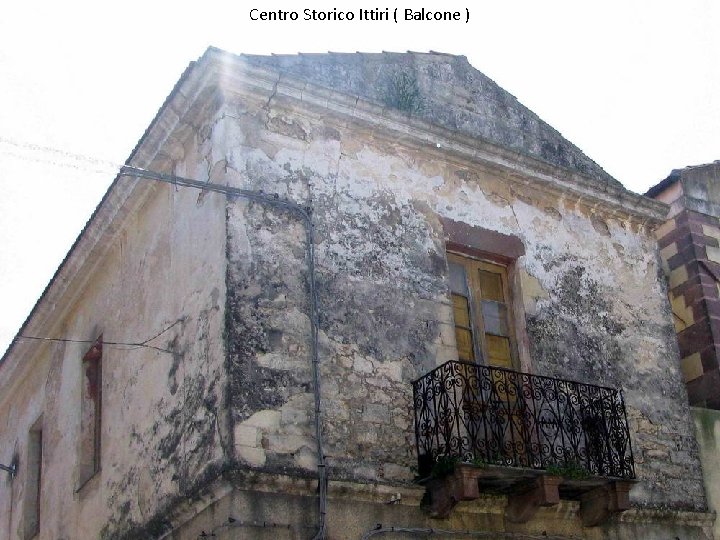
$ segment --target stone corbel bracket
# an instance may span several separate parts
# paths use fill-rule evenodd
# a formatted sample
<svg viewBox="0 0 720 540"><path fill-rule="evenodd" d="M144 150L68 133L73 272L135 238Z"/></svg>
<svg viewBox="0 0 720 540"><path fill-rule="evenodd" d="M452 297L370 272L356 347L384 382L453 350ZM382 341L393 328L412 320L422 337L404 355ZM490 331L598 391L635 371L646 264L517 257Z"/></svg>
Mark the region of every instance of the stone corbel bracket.
<svg viewBox="0 0 720 540"><path fill-rule="evenodd" d="M431 501L429 512L430 516L436 518L446 518L458 502L478 499L480 495L479 488L479 479L482 475L482 469L470 466L457 465L453 473L441 478L433 478L428 482L427 487Z"/></svg>
<svg viewBox="0 0 720 540"><path fill-rule="evenodd" d="M613 514L622 512L630 508L629 493L634 483L627 481L614 481L596 488L583 494L580 500L580 506L579 515L582 520L584 526L590 527L598 525L604 522Z"/></svg>
<svg viewBox="0 0 720 540"><path fill-rule="evenodd" d="M589 527L600 525L613 515L624 511L630 508L629 493L635 482L622 480L608 480L602 484L598 478L588 481L576 481L557 476L540 474L532 478L515 482L509 490L508 501L505 511L505 520L515 523L525 523L532 519L541 507L551 507L560 503L560 487L570 488L577 494L579 490L580 508L578 514L584 526ZM427 488L430 498L429 515L435 518L447 518L458 502L474 500L480 498L480 481L498 476L495 471L460 463L452 473L441 478L434 478L428 481Z"/></svg>
<svg viewBox="0 0 720 540"><path fill-rule="evenodd" d="M508 521L516 523L525 523L532 518L540 507L548 507L556 505L560 502L559 487L562 481L562 476L539 476L530 482L523 488L519 488L518 492L508 496L508 502L505 512L505 516Z"/></svg>
<svg viewBox="0 0 720 540"><path fill-rule="evenodd" d="M630 508L629 492L635 482L618 480L611 481L583 492L580 496L580 508L578 514L584 526L593 527L601 524L606 521L614 514L622 512ZM525 523L531 519L540 507L554 506L560 502L559 488L565 483L573 483L557 476L539 476L515 493L509 496L505 516L508 521L516 523Z"/></svg>

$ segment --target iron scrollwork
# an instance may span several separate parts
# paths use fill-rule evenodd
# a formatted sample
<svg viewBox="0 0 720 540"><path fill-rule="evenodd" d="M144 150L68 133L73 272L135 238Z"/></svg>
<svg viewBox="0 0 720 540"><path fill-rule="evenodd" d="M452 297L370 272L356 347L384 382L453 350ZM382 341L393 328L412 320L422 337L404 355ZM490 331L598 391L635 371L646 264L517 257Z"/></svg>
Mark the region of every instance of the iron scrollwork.
<svg viewBox="0 0 720 540"><path fill-rule="evenodd" d="M632 479L635 475L632 449L622 393L615 389L464 362L452 361L444 364L414 382L415 426L420 475L428 475L439 455L470 462L537 469L569 466L580 467L592 476Z"/></svg>

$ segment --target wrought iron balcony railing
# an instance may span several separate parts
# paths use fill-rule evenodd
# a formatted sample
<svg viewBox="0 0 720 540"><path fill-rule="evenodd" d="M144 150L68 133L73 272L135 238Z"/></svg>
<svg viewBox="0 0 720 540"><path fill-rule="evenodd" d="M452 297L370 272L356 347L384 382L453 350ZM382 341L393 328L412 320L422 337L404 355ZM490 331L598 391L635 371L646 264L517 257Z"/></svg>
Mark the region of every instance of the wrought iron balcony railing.
<svg viewBox="0 0 720 540"><path fill-rule="evenodd" d="M633 457L624 403L621 392L615 389L451 360L414 382L415 426L420 476L427 476L440 456L467 462L544 470L553 467L566 470L579 468L590 476L630 479L635 477Z"/></svg>

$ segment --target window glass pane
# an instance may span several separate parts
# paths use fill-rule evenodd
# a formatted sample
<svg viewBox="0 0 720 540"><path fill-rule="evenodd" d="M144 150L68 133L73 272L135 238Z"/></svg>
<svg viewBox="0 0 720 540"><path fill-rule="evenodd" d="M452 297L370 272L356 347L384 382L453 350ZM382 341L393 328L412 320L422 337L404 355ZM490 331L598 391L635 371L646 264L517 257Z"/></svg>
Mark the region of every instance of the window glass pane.
<svg viewBox="0 0 720 540"><path fill-rule="evenodd" d="M474 361L472 334L469 330L462 328L456 326L455 330L456 334L457 347L458 351L458 358L461 360L470 361Z"/></svg>
<svg viewBox="0 0 720 540"><path fill-rule="evenodd" d="M479 279L482 299L504 303L505 301L502 284L502 279L500 274L483 270L478 270L479 274Z"/></svg>
<svg viewBox="0 0 720 540"><path fill-rule="evenodd" d="M464 267L449 260L449 273L450 287L452 292L460 294L465 297L469 296L468 294L466 277Z"/></svg>
<svg viewBox="0 0 720 540"><path fill-rule="evenodd" d="M454 319L456 339L459 359L472 362L481 361L486 364L512 369L512 328L510 322L512 316L509 304L507 270L505 266L491 262L450 254L448 260L449 280Z"/></svg>
<svg viewBox="0 0 720 540"><path fill-rule="evenodd" d="M468 299L462 296L456 294L452 294L456 339L459 359L470 361L474 360L473 343L473 336L472 334Z"/></svg>
<svg viewBox="0 0 720 540"><path fill-rule="evenodd" d="M452 293L453 309L455 324L463 327L470 328L470 316L468 299L462 296Z"/></svg>
<svg viewBox="0 0 720 540"><path fill-rule="evenodd" d="M510 355L510 340L506 337L502 337L489 334L485 334L490 364L496 366L508 368L512 368L511 356Z"/></svg>
<svg viewBox="0 0 720 540"><path fill-rule="evenodd" d="M509 331L507 321L507 306L501 303L490 301L482 301L483 320L485 332L500 336L509 336Z"/></svg>

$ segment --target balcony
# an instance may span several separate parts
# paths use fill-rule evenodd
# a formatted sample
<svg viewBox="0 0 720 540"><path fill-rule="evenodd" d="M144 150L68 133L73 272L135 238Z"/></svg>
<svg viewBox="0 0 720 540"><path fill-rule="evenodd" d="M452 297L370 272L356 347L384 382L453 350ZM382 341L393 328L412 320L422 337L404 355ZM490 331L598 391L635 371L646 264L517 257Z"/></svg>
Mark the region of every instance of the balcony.
<svg viewBox="0 0 720 540"><path fill-rule="evenodd" d="M451 360L413 382L417 450L420 476L427 480L433 504L431 511L441 517L447 514L457 501L478 496L480 491L508 495L508 519L525 522L537 507L556 504L561 497L580 500L583 520L587 525L597 524L607 518L610 513L626 509L629 505L628 493L635 475L632 450L622 393L615 389Z"/></svg>

